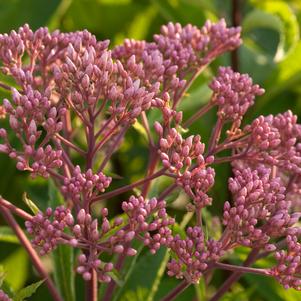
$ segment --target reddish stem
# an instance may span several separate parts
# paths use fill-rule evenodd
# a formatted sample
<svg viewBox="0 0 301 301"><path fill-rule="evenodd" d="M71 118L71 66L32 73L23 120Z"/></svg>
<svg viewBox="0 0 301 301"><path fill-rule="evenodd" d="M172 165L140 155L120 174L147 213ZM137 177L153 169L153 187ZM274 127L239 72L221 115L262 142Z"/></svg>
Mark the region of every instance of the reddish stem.
<svg viewBox="0 0 301 301"><path fill-rule="evenodd" d="M173 290L163 298L162 297L161 301L171 301L173 300L187 288L190 284L185 280L184 280L177 286L176 286L174 290Z"/></svg>
<svg viewBox="0 0 301 301"><path fill-rule="evenodd" d="M128 185L121 187L117 189L103 194L91 199L91 204L97 201L98 201L111 198L120 194L128 191L147 182L152 180L164 174L164 173L166 169L164 168L161 169L152 175L143 179Z"/></svg>
<svg viewBox="0 0 301 301"><path fill-rule="evenodd" d="M199 110L186 121L183 123L183 127L186 128L187 128L197 120L209 111L213 106L211 102L209 102Z"/></svg>

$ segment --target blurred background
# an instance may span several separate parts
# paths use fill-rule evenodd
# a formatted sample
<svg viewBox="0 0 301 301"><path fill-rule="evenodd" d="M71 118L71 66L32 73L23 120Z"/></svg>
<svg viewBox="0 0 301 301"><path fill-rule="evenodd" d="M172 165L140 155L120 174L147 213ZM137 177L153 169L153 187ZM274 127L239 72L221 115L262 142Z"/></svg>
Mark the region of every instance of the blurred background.
<svg viewBox="0 0 301 301"><path fill-rule="evenodd" d="M258 99L256 104L247 116L245 123L259 115L282 112L289 109L301 117L301 43L299 34L301 23L301 0L274 1L260 0L101 0L0 0L0 33L6 33L26 23L34 30L41 26L47 26L51 30L59 29L66 32L87 29L100 40L111 39L111 46L122 43L124 38L129 38L151 40L154 33L159 32L160 26L169 22L190 23L201 27L207 19L214 21L224 17L228 24L239 23L242 27L243 44L234 58L227 54L217 60L200 76L187 95L182 105L186 118L202 104L209 100L210 94L207 84L214 75L219 65L235 65L240 72L250 74L254 81L266 89L266 94ZM0 232L0 273L6 273L6 284L17 290L39 279L25 252L20 246L11 231L1 221ZM15 164L4 155L0 155L0 194L17 205L25 208L22 202L22 195L25 191L42 209L47 207L49 196L49 184L41 179L30 180L25 173L18 172L15 168ZM292 290L285 291L272 279L251 275L245 275L222 300L289 301L301 300L301 294ZM147 161L147 144L138 129L132 129L124 145L114 158L114 172L123 176L115 186L119 186L143 177ZM155 277L162 258L161 254L156 258L143 254L138 258L138 263L127 284L120 292L118 300L139 301L147 297L147 288ZM232 173L227 164L218 168L215 188L212 192L215 204L207 211L208 230L218 234L219 225L213 215L220 215L223 202L229 198L225 179ZM205 290L204 282L190 288L176 300L196 300L204 301L227 277L227 272L217 272L210 287ZM190 130L202 134L202 139L206 140L215 121L214 114L209 114ZM176 285L177 281L164 276L161 281L154 300L159 300L166 292ZM51 300L45 287L41 286L31 300ZM238 249L232 259L238 263L246 257L246 249ZM82 286L76 284L77 300L81 300ZM53 269L50 258L45 258L45 263L50 271ZM5 92L0 90L0 99L10 96ZM114 206L117 213L118 201ZM258 265L267 263L263 261Z"/></svg>

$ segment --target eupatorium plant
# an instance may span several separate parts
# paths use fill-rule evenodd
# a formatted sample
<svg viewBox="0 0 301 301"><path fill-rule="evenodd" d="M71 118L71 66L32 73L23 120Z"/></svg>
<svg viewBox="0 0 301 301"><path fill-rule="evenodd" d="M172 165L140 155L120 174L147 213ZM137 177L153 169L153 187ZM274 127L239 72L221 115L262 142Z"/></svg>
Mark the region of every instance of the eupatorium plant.
<svg viewBox="0 0 301 301"><path fill-rule="evenodd" d="M6 221L14 230L29 254L38 272L44 278L54 300L63 300L37 255L44 255L52 252L61 243L76 249L77 263L75 269L86 283L86 300L97 300L97 288L99 284L105 287L102 300L112 300L116 283L114 276L123 269L126 257L137 256L137 246L144 245L154 257L161 247L170 250L170 258L166 266L168 276L182 279L179 285L161 300L172 300L191 284L196 283L203 277L209 282L212 271L219 268L234 272L210 300L218 300L243 273L254 273L273 277L285 287L301 288L301 244L299 240L301 229L297 224L300 216L296 202L299 196L301 164L301 128L295 115L290 111L274 116L260 116L248 125L242 125L242 119L255 100L264 90L253 82L247 74L241 74L228 67L221 67L209 85L212 92L210 101L188 118L179 108L180 101L185 101L185 94L199 74L217 57L241 45L240 28L229 28L223 19L215 24L208 21L202 28L169 23L161 28L160 34L155 35L152 42L125 40L122 45L110 49L108 41L99 41L87 31L70 33L48 32L47 28L41 28L34 32L26 25L8 34L0 35L1 72L15 82L11 86L1 83L1 87L12 92L10 99L4 99L0 114L8 119L8 129L0 129L1 144L0 150L16 162L16 169L30 173L31 177L52 178L65 200L64 205L31 215L1 197L0 209ZM112 178L108 168L111 157L122 145L128 130L139 122L148 137L149 161L144 178L123 187L111 188ZM191 202L186 206L191 218L184 235L175 230L176 218L169 209L171 193L181 189ZM231 200L213 200L209 190L215 185L215 166L225 162L231 163L233 175L228 181ZM225 201L222 215L223 233L219 238L207 237L202 212L204 208ZM198 135L189 134L189 127L210 110L216 111L216 123L206 144ZM240 245L251 249L243 266L229 264L227 256ZM169 178L168 184L155 196L150 194L152 181L159 177ZM256 260L272 253L275 258L274 265L260 268L250 267ZM110 202L119 202L122 215L112 217L105 206ZM12 214L25 218L26 236L16 222ZM155 111L161 115L154 123L150 122L149 113ZM126 192L133 193L128 199L116 198ZM1 300L9 300L8 296L1 292Z"/></svg>

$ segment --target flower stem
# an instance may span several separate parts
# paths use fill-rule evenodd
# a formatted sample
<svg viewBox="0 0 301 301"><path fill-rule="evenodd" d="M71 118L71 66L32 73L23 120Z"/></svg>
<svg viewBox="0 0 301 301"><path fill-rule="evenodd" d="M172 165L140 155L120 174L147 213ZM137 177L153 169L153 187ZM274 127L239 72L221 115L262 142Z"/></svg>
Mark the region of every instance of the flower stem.
<svg viewBox="0 0 301 301"><path fill-rule="evenodd" d="M205 105L198 111L187 120L183 123L183 127L186 128L187 128L197 120L209 111L213 106L211 103L212 102L209 102Z"/></svg>
<svg viewBox="0 0 301 301"><path fill-rule="evenodd" d="M164 173L166 169L164 168L163 168L158 171L150 176L138 181L133 183L119 188L109 192L103 194L96 197L91 200L91 204L97 201L98 201L111 198L120 194L128 191L147 182L152 180L164 174Z"/></svg>
<svg viewBox="0 0 301 301"><path fill-rule="evenodd" d="M95 270L93 270L95 269L91 270L92 277L90 281L86 282L85 287L85 292L86 296L85 300L88 301L97 301L97 274Z"/></svg>
<svg viewBox="0 0 301 301"><path fill-rule="evenodd" d="M24 219L29 221L30 220L32 219L32 216L23 210L15 206L11 203L4 199L0 196L0 207L6 207L4 208L8 209L13 212L17 215Z"/></svg>
<svg viewBox="0 0 301 301"><path fill-rule="evenodd" d="M173 300L187 288L190 284L185 280L183 280L177 287L164 297L160 300L163 301L171 301Z"/></svg>

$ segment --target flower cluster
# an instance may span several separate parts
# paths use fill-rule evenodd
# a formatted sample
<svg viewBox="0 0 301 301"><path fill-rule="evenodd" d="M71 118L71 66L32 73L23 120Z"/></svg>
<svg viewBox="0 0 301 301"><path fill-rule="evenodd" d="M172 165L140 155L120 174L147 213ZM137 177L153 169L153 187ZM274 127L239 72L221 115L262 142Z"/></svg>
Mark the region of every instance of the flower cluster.
<svg viewBox="0 0 301 301"><path fill-rule="evenodd" d="M244 116L247 111L254 103L255 97L263 94L264 90L257 85L253 85L252 79L246 74L242 74L235 72L229 67L220 67L218 71L218 75L212 81L209 86L213 93L212 99L212 103L218 106L218 116L223 119L233 121L238 121Z"/></svg>
<svg viewBox="0 0 301 301"><path fill-rule="evenodd" d="M175 220L167 215L166 209L166 205L165 201L158 201L155 197L147 201L141 196L137 198L133 196L131 196L128 202L122 202L122 208L129 218L129 226L131 230L138 234L142 232L143 234L139 237L143 242L147 246L150 248L150 252L154 254L162 245L168 245L172 238L172 232L168 226L175 224Z"/></svg>
<svg viewBox="0 0 301 301"><path fill-rule="evenodd" d="M61 239L64 243L68 243L63 237L63 232L65 228L73 225L74 221L73 215L71 214L70 210L65 208L63 206L55 208L54 212L51 208L47 208L46 213L39 213L33 217L31 221L26 221L25 225L29 234L33 236L32 244L38 248L39 248L41 256L48 253L52 250L59 244Z"/></svg>
<svg viewBox="0 0 301 301"><path fill-rule="evenodd" d="M245 127L244 131L249 137L248 141L247 141L245 158L256 164L263 163L272 166L274 165L287 172L300 173L301 155L300 149L301 149L300 139L301 135L301 128L299 124L297 124L297 116L290 111L285 112L285 113L274 116L270 115L265 117L261 116L255 119L252 124Z"/></svg>
<svg viewBox="0 0 301 301"><path fill-rule="evenodd" d="M108 188L113 178L105 176L101 171L97 174L93 174L93 170L89 169L84 173L81 172L80 166L75 166L72 177L68 178L67 176L64 180L63 186L61 187L62 191L67 199L70 198L74 203L78 203L82 200L87 201L85 200L90 200L100 192L104 192L106 188Z"/></svg>
<svg viewBox="0 0 301 301"><path fill-rule="evenodd" d="M188 281L193 283L197 283L210 262L217 261L223 254L222 243L211 239L205 240L204 233L200 227L196 226L194 227L189 227L187 230L187 236L185 239L181 239L179 235L176 235L172 241L169 246L172 251L176 254L176 258L171 259L167 266L168 268L168 275L172 276L176 276L177 278L181 278L185 277Z"/></svg>
<svg viewBox="0 0 301 301"><path fill-rule="evenodd" d="M277 261L277 265L271 270L272 275L287 289L289 288L293 288L297 290L301 290L301 280L299 276L301 271L301 257L300 259L301 246L296 235L288 235L286 238L287 247L287 251L282 250L276 252L275 257Z"/></svg>
<svg viewBox="0 0 301 301"><path fill-rule="evenodd" d="M176 183L183 188L186 193L193 199L196 205L200 208L210 204L211 200L206 193L214 184L215 171L212 167L205 167L214 161L214 156L203 157L205 146L201 141L201 137L199 135L187 137L185 140L182 136L175 128L171 128L167 133L165 137L160 138L159 144L160 144L159 154L162 161L163 166L176 175Z"/></svg>
<svg viewBox="0 0 301 301"><path fill-rule="evenodd" d="M240 267L221 262L225 253L240 245L265 253L275 252L278 263L269 269L249 268L249 271L273 276L286 287L300 288L300 229L297 223L301 215L295 201L300 196L301 144L301 127L297 122L297 117L289 111L275 116L261 116L245 127L241 127L242 119L257 97L265 92L248 75L235 72L229 67L221 67L209 86L213 93L210 101L183 123L183 112L177 108L195 78L218 56L241 45L240 28L228 28L223 19L215 24L208 21L201 29L194 26L167 23L151 42L128 40L110 50L108 41L99 41L86 30L72 33L49 32L45 27L34 32L26 25L8 34L0 35L0 48L1 72L15 81L13 87L0 84L11 92L11 100L5 99L0 107L0 118L5 117L14 137L4 129L0 129L0 151L15 159L19 170L29 171L32 176L51 177L67 204L41 212L32 217L18 208L13 211L25 217L27 231L32 237L32 244L43 255L50 252L62 243L79 249L76 271L95 288L96 280L105 283L111 282L105 300L114 290L113 273L122 269L127 256L137 256L137 245L146 246L153 255L163 246L169 250L172 256L167 265L168 275L183 278L188 283L197 283L203 275L217 267L243 271L251 261ZM145 178L121 187L116 187L109 174L116 174L115 163L112 157L126 139L126 133L133 124L146 135L150 152L148 168ZM223 220L224 230L213 239L206 236L205 226L210 226L208 220L204 221L204 207L212 204L213 200L210 190L215 184L215 164L231 162L234 176L228 180L232 199L224 204ZM192 203L186 207L194 213L186 214L182 224L189 223L182 236L174 231L178 224L166 201L173 190L183 190ZM217 106L217 121L205 146L206 139L194 133L185 136L184 129L213 108ZM107 204L113 197L119 204L121 216L109 218ZM151 181L162 176L169 177L168 181L161 181L154 190ZM123 194L133 190L126 202ZM95 203L103 201L100 209ZM287 249L282 248L285 237ZM186 215L194 218L186 222ZM230 156L221 156L226 150ZM159 138L154 138L153 128Z"/></svg>
<svg viewBox="0 0 301 301"><path fill-rule="evenodd" d="M2 290L0 290L0 301L12 301L12 299Z"/></svg>
<svg viewBox="0 0 301 301"><path fill-rule="evenodd" d="M241 170L236 168L234 172L235 177L229 179L229 188L233 196L233 204L232 208L229 202L225 202L224 209L224 223L227 227L226 229L229 233L228 241L226 243L230 246L234 243L238 243L250 247L260 247L264 246L267 249L275 249L275 247L269 243L271 238L275 238L284 236L289 228L297 222L296 216L289 214L288 208L288 204L285 198L285 187L282 186L280 179L271 177L271 170L264 167L253 170L249 168Z"/></svg>

